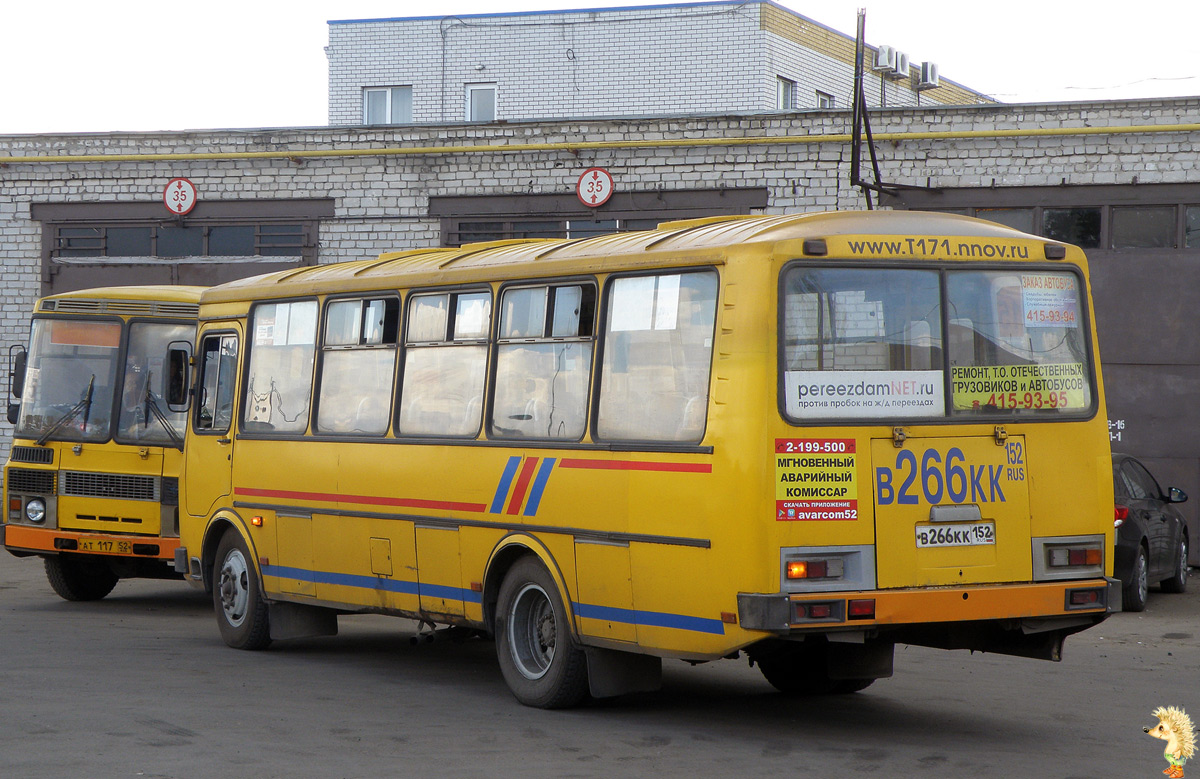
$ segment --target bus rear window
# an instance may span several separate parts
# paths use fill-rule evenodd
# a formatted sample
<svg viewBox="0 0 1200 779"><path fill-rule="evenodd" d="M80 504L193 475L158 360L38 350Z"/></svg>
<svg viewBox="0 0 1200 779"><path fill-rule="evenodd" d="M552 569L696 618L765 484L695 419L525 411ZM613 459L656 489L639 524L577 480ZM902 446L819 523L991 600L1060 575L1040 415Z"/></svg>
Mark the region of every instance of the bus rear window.
<svg viewBox="0 0 1200 779"><path fill-rule="evenodd" d="M1093 405L1087 340L1081 315L1085 308L1080 279L1073 273L1041 270L951 270L807 268L791 267L784 275L782 309L782 386L785 414L792 420L841 419L944 418L948 416L1021 416L1087 412Z"/></svg>
<svg viewBox="0 0 1200 779"><path fill-rule="evenodd" d="M1001 271L951 272L947 279L948 311L947 345L951 383L951 414L966 415L1002 412L1080 412L1092 407L1089 361L1082 312L1084 308L1077 275L1067 272Z"/></svg>
<svg viewBox="0 0 1200 779"><path fill-rule="evenodd" d="M944 391L939 274L935 271L859 269L813 269L794 267L785 274L783 297L783 372L786 414L795 419L941 416L944 412Z"/></svg>

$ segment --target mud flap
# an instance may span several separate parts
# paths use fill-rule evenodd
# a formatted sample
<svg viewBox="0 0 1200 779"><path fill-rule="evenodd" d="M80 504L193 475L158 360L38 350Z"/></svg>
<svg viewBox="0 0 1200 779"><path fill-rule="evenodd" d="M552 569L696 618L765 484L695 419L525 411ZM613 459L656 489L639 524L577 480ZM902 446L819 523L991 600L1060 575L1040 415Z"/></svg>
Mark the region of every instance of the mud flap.
<svg viewBox="0 0 1200 779"><path fill-rule="evenodd" d="M337 635L338 629L336 612L330 609L307 605L281 602L269 602L268 606L269 614L270 636L273 640Z"/></svg>
<svg viewBox="0 0 1200 779"><path fill-rule="evenodd" d="M661 658L655 656L636 654L594 647L583 647L587 659L589 690L593 698L603 698L638 692L653 692L661 688Z"/></svg>
<svg viewBox="0 0 1200 779"><path fill-rule="evenodd" d="M894 643L879 641L870 641L860 644L829 641L827 653L827 667L829 679L869 679L890 678L893 674Z"/></svg>

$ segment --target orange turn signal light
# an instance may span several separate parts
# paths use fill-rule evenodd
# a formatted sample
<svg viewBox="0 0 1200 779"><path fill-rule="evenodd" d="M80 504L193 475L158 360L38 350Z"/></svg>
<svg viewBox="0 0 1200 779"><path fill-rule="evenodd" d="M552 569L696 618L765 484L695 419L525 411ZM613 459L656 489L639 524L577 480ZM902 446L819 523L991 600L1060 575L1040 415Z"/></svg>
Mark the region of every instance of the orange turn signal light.
<svg viewBox="0 0 1200 779"><path fill-rule="evenodd" d="M250 522L252 526L258 527L262 527L264 523L263 516L252 516Z"/></svg>

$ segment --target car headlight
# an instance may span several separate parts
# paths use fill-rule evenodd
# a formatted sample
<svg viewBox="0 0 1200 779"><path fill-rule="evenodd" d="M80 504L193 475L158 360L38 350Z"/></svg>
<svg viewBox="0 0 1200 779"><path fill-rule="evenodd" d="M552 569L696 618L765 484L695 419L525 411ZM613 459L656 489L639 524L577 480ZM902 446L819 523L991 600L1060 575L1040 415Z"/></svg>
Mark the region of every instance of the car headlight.
<svg viewBox="0 0 1200 779"><path fill-rule="evenodd" d="M39 524L45 521L46 513L46 507L45 502L41 499L30 499L25 506L25 515L27 520L33 523Z"/></svg>

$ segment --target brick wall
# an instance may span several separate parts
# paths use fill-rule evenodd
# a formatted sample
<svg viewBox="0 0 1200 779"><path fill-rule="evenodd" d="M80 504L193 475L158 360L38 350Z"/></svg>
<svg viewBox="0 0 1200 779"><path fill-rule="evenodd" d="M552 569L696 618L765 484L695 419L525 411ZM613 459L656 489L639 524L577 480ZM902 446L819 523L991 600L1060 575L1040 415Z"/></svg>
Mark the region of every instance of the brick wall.
<svg viewBox="0 0 1200 779"><path fill-rule="evenodd" d="M439 223L427 214L430 196L572 193L577 176L592 164L608 168L621 192L730 187L765 187L769 193L768 212L862 208L864 198L848 184L849 148L843 141L815 142L823 136L839 136L850 129L846 111L813 111L782 114L619 120L576 120L477 125L450 124L394 129L330 128L172 133L0 136L0 256L3 276L0 344L25 343L31 306L40 289L41 229L30 217L31 203L158 202L167 180L183 175L195 182L202 200L334 198L336 216L321 224L319 261L325 263L373 256L383 251L438 244ZM1182 130L1161 134L908 138L907 133L1010 130L1200 123L1200 104L1186 99L1132 102L960 107L926 111L898 108L871 113L884 175L890 182L949 187L998 187L1109 183L1200 182L1196 149L1200 131ZM294 159L231 159L26 163L12 158L102 154L164 155L197 152L224 154L266 152L291 155ZM455 151L453 147L688 140L695 146L475 152ZM426 149L422 154L298 158L297 154L408 147ZM721 145L722 141L751 137L779 139L766 145ZM6 455L10 426L0 422L0 456Z"/></svg>

